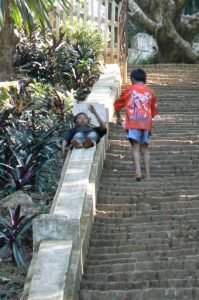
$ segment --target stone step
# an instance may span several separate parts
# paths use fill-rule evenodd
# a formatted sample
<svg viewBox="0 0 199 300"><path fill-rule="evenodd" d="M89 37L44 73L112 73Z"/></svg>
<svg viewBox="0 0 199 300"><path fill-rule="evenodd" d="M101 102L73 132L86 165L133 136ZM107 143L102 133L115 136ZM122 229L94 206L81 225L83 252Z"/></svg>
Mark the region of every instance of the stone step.
<svg viewBox="0 0 199 300"><path fill-rule="evenodd" d="M93 227L93 231L103 232L110 233L123 233L144 232L149 232L157 230L157 231L172 230L180 230L195 229L193 230L199 229L197 220L192 220L184 221L186 220L180 221L175 221L166 222L162 221L163 222L145 223L137 223L127 224L129 223L123 224L119 223L121 224L111 223L108 227L106 223L98 222L94 222Z"/></svg>
<svg viewBox="0 0 199 300"><path fill-rule="evenodd" d="M131 240L135 239L135 240L139 239L141 240L155 238L160 238L164 239L173 238L183 238L181 237L188 238L192 238L198 234L196 229L190 228L179 229L175 229L165 230L159 231L161 230L156 230L152 231L152 228L150 231L144 232L119 232L121 233L115 232L117 233L111 232L113 233L107 232L101 232L97 230L92 232L92 241L90 242L97 240L106 240L106 241L110 240L115 241L113 240L119 241L123 241Z"/></svg>
<svg viewBox="0 0 199 300"><path fill-rule="evenodd" d="M165 132L166 133L153 133L150 144L152 146L160 146L171 145L171 148L172 150L174 145L185 146L185 150L188 151L188 149L187 145L188 145L191 143L197 142L199 138L199 135L197 134L192 134L194 135L188 134L184 135L184 134L181 135L179 134L175 136L176 135L170 135ZM127 139L127 135L126 133L120 135L116 134L112 134L111 136L111 139L116 140L118 137L120 141L124 141L124 143ZM127 141L129 144L129 145L131 144Z"/></svg>
<svg viewBox="0 0 199 300"><path fill-rule="evenodd" d="M199 274L199 270L181 270L177 269L177 270L170 269L168 270L155 270L133 271L129 271L110 273L106 272L102 273L89 273L85 276L87 280L97 281L104 282L132 282L136 281L155 280L159 280L159 281L167 279L185 279L190 277L194 279L198 278Z"/></svg>
<svg viewBox="0 0 199 300"><path fill-rule="evenodd" d="M163 164L159 162L160 163L152 164L151 162L151 171L153 174L153 171L157 171L159 176L159 173L163 175L168 174L168 172L171 172L171 174L179 174L175 172L182 171L187 171L187 174L192 173L196 170L198 174L199 173L198 168L199 170L199 163L195 164L190 160L189 162L185 161L185 164L181 163L174 162L169 164ZM135 168L132 168L133 164L133 162L129 161L117 161L115 160L114 162L110 160L105 162L104 168L111 171L115 170L118 171L128 170L132 170Z"/></svg>
<svg viewBox="0 0 199 300"><path fill-rule="evenodd" d="M192 248L190 245L189 247L177 249L172 249L168 250L166 249L162 251L158 249L152 250L147 250L130 252L114 253L99 253L93 254L88 253L87 256L87 265L94 265L111 263L112 264L117 263L121 263L128 262L126 263L139 262L145 262L164 261L183 260L189 258L195 259L198 262L199 251L198 248Z"/></svg>
<svg viewBox="0 0 199 300"><path fill-rule="evenodd" d="M81 287L81 289L86 290L99 290L103 291L118 290L125 290L123 291L130 290L138 289L161 288L172 288L174 287L178 289L188 287L186 288L195 287L197 288L199 285L199 279L195 278L188 278L186 279L174 279L150 280L127 282L106 282L94 281L82 280Z"/></svg>
<svg viewBox="0 0 199 300"><path fill-rule="evenodd" d="M198 178L199 176L199 171L195 171L194 168L192 171L186 172L181 170L181 172L171 172L173 173L166 172L162 173L161 170L155 172L151 172L151 177L150 179L145 181L144 179L142 182L143 184L151 182L152 183L155 181L166 182L168 179L170 183L171 180L178 180L178 178L184 176L189 178L190 179ZM132 180L133 179L135 178L131 176L134 174L134 171L132 167L131 168L111 169L113 170L108 169L104 169L103 174L103 178L107 178L110 174L111 179L113 177L117 178L117 177L125 179L131 179L132 183L136 181Z"/></svg>
<svg viewBox="0 0 199 300"><path fill-rule="evenodd" d="M191 241L183 242L185 243L180 244L170 241L165 240L165 243L157 244L150 244L130 245L115 246L99 247L89 247L89 252L87 252L91 255L112 253L111 254L121 253L119 254L126 253L130 253L144 251L158 251L179 250L180 247L180 250L187 250L191 248L197 250L199 246L199 241L195 242Z"/></svg>
<svg viewBox="0 0 199 300"><path fill-rule="evenodd" d="M166 155L163 157L157 159L157 156L151 156L151 165L163 165L167 164L168 165L172 165L173 163L178 164L188 163L197 165L198 163L199 165L199 154L194 154L196 155L190 154L185 154L181 156L183 157L179 157L180 155L179 153L175 154L176 153L170 153L170 155ZM129 150L129 153L125 155L120 155L111 154L107 153L107 157L106 164L110 163L114 161L114 165L116 162L117 164L121 162L124 163L131 163L132 159L132 154Z"/></svg>
<svg viewBox="0 0 199 300"><path fill-rule="evenodd" d="M177 185L178 189L190 189L190 187L193 187L193 189L197 187L198 180L194 180L186 181L183 185L183 183L179 181L177 177L175 178L174 182L170 182L158 180L153 180L153 178L151 178L149 182L149 180L143 180L142 182L142 186L133 180L132 181L132 176L131 174L131 178L126 178L126 180L123 178L122 180L118 180L116 184L115 180L109 178L107 182L107 177L103 177L100 184L100 188L109 189L107 188L114 189L117 187L125 188L142 189L165 189L171 189Z"/></svg>
<svg viewBox="0 0 199 300"><path fill-rule="evenodd" d="M140 211L147 211L151 210L154 211L151 206L146 203L141 204L137 203L139 204L97 204L96 208L96 212L100 211L109 212L117 212ZM160 204L159 209L173 210L178 209L184 208L182 209L193 208L199 208L199 201L197 200L192 200L190 201L186 201L168 202L164 202Z"/></svg>
<svg viewBox="0 0 199 300"><path fill-rule="evenodd" d="M155 197L160 198L160 202L162 197L172 197L176 199L180 198L180 196L186 197L191 196L190 191L186 190L167 191L155 190L140 190L140 191L133 189L129 190L129 191L124 189L123 191L119 190L117 191L113 190L102 190L99 192L98 199L98 203L102 203L101 201L102 199L107 200L115 198L122 197L122 199L126 199L127 201L126 203L125 201L122 203L128 204L130 200L139 199L145 200L151 199ZM191 190L193 194L192 194L198 201L199 197L198 190ZM141 185L141 182L137 183ZM109 202L112 203L114 202Z"/></svg>
<svg viewBox="0 0 199 300"><path fill-rule="evenodd" d="M166 251L162 253L157 251L156 252L152 251L149 252L145 251L138 253L128 254L130 253L124 253L122 256L118 254L116 254L112 256L108 254L103 255L105 256L100 255L96 255L96 257L89 255L87 255L86 263L85 264L85 268L94 266L111 265L116 265L127 264L129 265L139 263L159 263L163 262L167 263L170 262L170 263L178 261L179 262L194 261L195 264L198 265L199 258L199 254L193 253L189 255L184 255L184 252L180 251L172 251L172 253L170 249L170 251Z"/></svg>
<svg viewBox="0 0 199 300"><path fill-rule="evenodd" d="M159 145L152 142L150 148L159 152L164 152L165 154L169 151L170 154L172 150L173 151L185 151L198 150L199 146L198 147L198 143L187 143L187 145L180 145L182 144L177 145L170 143L166 144L166 142L163 146L159 144ZM131 146L129 142L128 141L114 140L110 140L109 138L109 146L111 151L114 150L123 150L123 151L127 149L130 150L131 148Z"/></svg>
<svg viewBox="0 0 199 300"><path fill-rule="evenodd" d="M199 173L198 169L194 168L186 168L188 169L179 168L173 169L170 173L169 170L163 170L162 172L160 167L158 168L159 167L155 168L157 169L151 168L151 179L149 180L143 180L142 183L147 182L153 182L154 180L159 181L163 181L164 179L170 177L170 181L173 177L174 179L179 177L180 176L187 176L187 175L194 178L195 176L199 177ZM117 168L109 169L105 169L103 173L103 177L107 177L110 172L110 176L114 176L115 178L119 177L120 179L122 175L123 178L131 178L132 182L135 182L135 171L133 167L134 166L128 167L130 168L125 167L116 169Z"/></svg>
<svg viewBox="0 0 199 300"><path fill-rule="evenodd" d="M125 196L110 196L106 198L105 197L101 197L101 199L98 195L98 203L109 204L135 204L137 205L143 203L151 206L153 210L154 209L160 209L161 205L166 202L172 203L176 203L176 202L179 198L180 200L183 199L187 198L188 201L193 199L196 200L196 199L199 200L199 196L197 195L196 197L195 195L191 196L181 195L183 196L163 196L153 197L155 196L150 197L146 197L144 198L138 195L139 196L129 196L128 198Z"/></svg>
<svg viewBox="0 0 199 300"><path fill-rule="evenodd" d="M151 220L158 218L160 218L164 216L166 218L170 218L172 219L176 217L176 218L180 218L181 216L190 215L197 216L198 213L199 215L199 200L198 202L198 207L192 208L184 208L170 209L168 211L165 207L165 209L155 210L145 210L137 211L133 210L123 211L124 210L118 211L102 211L96 210L96 220L103 218L108 219L106 218L117 219L126 219L135 217L135 218L139 217L144 218L148 218Z"/></svg>
<svg viewBox="0 0 199 300"><path fill-rule="evenodd" d="M193 236L190 231L190 235L188 231L187 235L188 236L184 238L180 237L169 237L165 238L161 237L155 238L151 237L147 239L140 239L142 238L136 239L126 239L125 242L125 246L131 246L131 245L135 246L144 245L148 246L152 244L162 245L162 244L170 246L177 246L178 244L183 245L190 242L194 242L198 241L199 243L199 237L197 232L196 230L191 232L193 232ZM94 248L105 247L116 247L116 248L124 245L124 240L122 239L117 239L119 240L113 239L108 239L110 240L104 239L95 239L93 237L90 243L90 247L96 247Z"/></svg>
<svg viewBox="0 0 199 300"><path fill-rule="evenodd" d="M130 179L130 180L126 182L117 182L119 183L111 182L107 182L105 177L103 179L100 185L100 189L108 189L112 190L113 188L116 192L117 189L121 191L126 190L131 191L132 189L137 191L142 190L142 191L147 190L160 190L169 189L170 191L175 190L188 190L192 189L193 190L197 190L197 182L187 182L184 186L182 182L178 184L177 189L175 183L159 182L153 182L153 184L147 180L143 180L141 185L136 182L137 181L132 180L132 175Z"/></svg>
<svg viewBox="0 0 199 300"><path fill-rule="evenodd" d="M126 290L112 290L108 291L92 290L81 290L80 293L79 300L135 300L171 300L198 300L199 298L199 288L181 288L177 289L174 287L170 288L154 288L148 289Z"/></svg>
<svg viewBox="0 0 199 300"><path fill-rule="evenodd" d="M101 215L96 217L96 222L100 223L109 224L121 224L142 223L153 223L171 221L182 221L197 220L198 218L198 212L196 208L194 214L194 210L193 208L193 212L184 213L180 214L178 212L171 214L173 213L168 214L164 213L164 211L157 210L157 214L155 214L155 210L153 214L136 214L136 212L132 212L132 216L130 217L116 216L106 216L106 215L102 217Z"/></svg>
<svg viewBox="0 0 199 300"><path fill-rule="evenodd" d="M163 148L161 151L161 149L156 147L150 146L149 148L151 156L151 159L161 159L168 158L168 156L170 160L171 158L175 159L190 158L190 157L197 158L199 157L199 152L198 154L199 147L196 148L192 150L187 151L186 149L175 150L165 151L163 153ZM110 157L114 157L114 156L118 157L122 157L126 156L131 158L129 159L132 159L132 149L130 145L129 147L128 147L124 149L112 149L107 151L107 159L110 155Z"/></svg>
<svg viewBox="0 0 199 300"><path fill-rule="evenodd" d="M193 260L188 260L179 260L165 261L143 262L130 263L110 264L104 264L95 266L91 266L89 265L85 267L85 276L92 274L108 273L108 274L124 272L135 272L154 271L158 271L162 270L167 271L171 270L188 271L197 271L198 267L199 261ZM198 280L198 284L199 282L199 278L197 278Z"/></svg>

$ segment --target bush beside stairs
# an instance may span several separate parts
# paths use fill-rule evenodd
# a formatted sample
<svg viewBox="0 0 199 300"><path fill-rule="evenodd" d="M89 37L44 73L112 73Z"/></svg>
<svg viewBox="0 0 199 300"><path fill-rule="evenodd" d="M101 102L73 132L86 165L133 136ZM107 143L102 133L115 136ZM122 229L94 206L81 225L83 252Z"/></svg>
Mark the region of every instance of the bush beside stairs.
<svg viewBox="0 0 199 300"><path fill-rule="evenodd" d="M95 220L84 270L79 296L79 300L199 300L199 294L199 84L199 74L197 65L156 65L144 67L148 74L148 82L154 89L158 97L160 117L154 128L151 145L151 179L147 181L135 182L130 146L125 137L125 133L114 122L110 124L109 147L102 176L97 202Z"/></svg>

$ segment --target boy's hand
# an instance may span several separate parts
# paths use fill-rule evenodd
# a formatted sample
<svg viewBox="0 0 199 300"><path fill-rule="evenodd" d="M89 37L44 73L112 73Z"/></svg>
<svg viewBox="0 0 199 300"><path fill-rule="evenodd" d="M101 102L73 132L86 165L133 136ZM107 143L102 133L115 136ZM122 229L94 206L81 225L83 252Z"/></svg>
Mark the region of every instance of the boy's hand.
<svg viewBox="0 0 199 300"><path fill-rule="evenodd" d="M94 114L96 114L96 110L94 106L92 104L88 106L89 111Z"/></svg>
<svg viewBox="0 0 199 300"><path fill-rule="evenodd" d="M161 116L157 115L153 117L152 120L154 125L156 125L158 121L159 119L160 121L160 117Z"/></svg>

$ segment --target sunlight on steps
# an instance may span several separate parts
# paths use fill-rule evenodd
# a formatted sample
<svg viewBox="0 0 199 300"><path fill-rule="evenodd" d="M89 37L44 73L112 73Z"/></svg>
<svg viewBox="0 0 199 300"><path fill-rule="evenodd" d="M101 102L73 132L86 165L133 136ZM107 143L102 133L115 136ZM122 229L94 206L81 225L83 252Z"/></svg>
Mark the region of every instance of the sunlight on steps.
<svg viewBox="0 0 199 300"><path fill-rule="evenodd" d="M110 123L109 145L97 199L96 214L82 280L79 296L80 300L180 300L199 300L199 221L199 108L198 104L199 92L199 78L198 65L181 65L162 65L142 66L148 72L148 83L152 85L159 99L159 105L160 117L154 125L154 130L151 143L151 179L138 183L133 180L135 175L131 155L131 148L121 128L114 123ZM122 91L130 84L130 80L122 87Z"/></svg>

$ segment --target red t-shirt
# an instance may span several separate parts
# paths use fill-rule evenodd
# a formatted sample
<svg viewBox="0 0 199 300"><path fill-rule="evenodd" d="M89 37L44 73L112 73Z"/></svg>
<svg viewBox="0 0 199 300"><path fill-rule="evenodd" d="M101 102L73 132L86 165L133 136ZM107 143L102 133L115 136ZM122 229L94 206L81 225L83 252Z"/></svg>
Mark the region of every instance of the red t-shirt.
<svg viewBox="0 0 199 300"><path fill-rule="evenodd" d="M114 104L115 111L120 111L124 106L126 110L126 129L140 129L145 130L152 131L152 118L158 114L157 105L157 99L155 95L153 90L147 86L143 84L134 84L126 89L122 94L116 101Z"/></svg>

